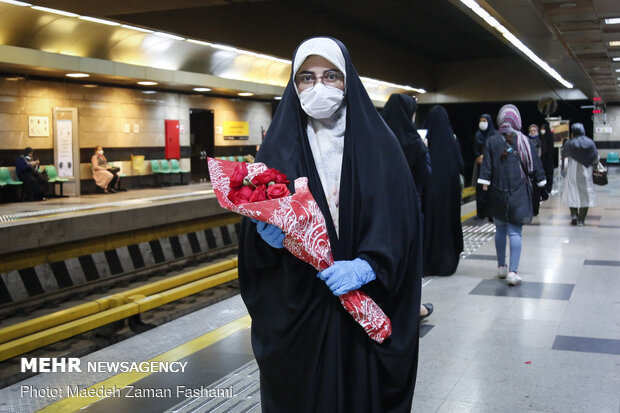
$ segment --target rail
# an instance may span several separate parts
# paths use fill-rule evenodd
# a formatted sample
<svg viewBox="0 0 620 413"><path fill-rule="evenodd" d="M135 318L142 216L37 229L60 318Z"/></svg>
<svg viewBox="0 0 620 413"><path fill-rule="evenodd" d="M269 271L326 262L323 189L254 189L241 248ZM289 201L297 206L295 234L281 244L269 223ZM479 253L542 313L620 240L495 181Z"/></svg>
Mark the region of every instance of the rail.
<svg viewBox="0 0 620 413"><path fill-rule="evenodd" d="M57 312L0 329L0 361L8 359L122 319L141 313L233 280L237 278L237 259L235 258L182 274L85 303Z"/></svg>

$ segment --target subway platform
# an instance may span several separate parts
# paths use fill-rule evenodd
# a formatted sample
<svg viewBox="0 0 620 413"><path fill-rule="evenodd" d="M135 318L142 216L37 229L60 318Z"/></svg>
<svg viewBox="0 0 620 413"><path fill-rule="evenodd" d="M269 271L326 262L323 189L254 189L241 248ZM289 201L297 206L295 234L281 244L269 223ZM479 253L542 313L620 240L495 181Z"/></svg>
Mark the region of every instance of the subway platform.
<svg viewBox="0 0 620 413"><path fill-rule="evenodd" d="M618 413L620 408L620 257L618 246L620 238L620 168L610 168L610 185L597 188L598 206L590 209L585 227L571 226L568 210L560 205L557 193L541 206L540 215L523 230L523 248L519 272L525 281L518 287L510 287L497 278L492 224L470 220L463 223L466 248L456 274L449 277L432 277L424 279L422 302L433 302L436 311L421 325L420 358L412 412L439 412ZM142 362L185 362L183 372L90 372L42 373L0 390L0 412L257 412L261 410L258 368L253 358L250 341L251 322L240 296L230 298L83 357L80 365L95 361ZM418 315L412 315L413 326Z"/></svg>

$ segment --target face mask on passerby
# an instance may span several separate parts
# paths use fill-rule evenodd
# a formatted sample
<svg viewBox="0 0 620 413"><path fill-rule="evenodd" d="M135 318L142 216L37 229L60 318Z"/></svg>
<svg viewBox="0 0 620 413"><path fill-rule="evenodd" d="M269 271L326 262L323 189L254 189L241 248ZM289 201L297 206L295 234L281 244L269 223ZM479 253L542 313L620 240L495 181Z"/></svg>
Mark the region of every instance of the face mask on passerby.
<svg viewBox="0 0 620 413"><path fill-rule="evenodd" d="M486 131L488 127L488 122L486 121L480 121L479 124L479 129L483 131Z"/></svg>
<svg viewBox="0 0 620 413"><path fill-rule="evenodd" d="M99 150L97 151L98 155L102 156L104 153L104 151L103 150Z"/></svg>

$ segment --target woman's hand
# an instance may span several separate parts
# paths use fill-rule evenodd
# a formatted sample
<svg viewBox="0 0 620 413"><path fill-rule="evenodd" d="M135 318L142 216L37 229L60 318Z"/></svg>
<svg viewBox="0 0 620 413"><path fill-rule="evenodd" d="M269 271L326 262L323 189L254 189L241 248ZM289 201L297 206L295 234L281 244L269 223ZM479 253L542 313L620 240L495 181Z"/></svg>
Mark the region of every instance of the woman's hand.
<svg viewBox="0 0 620 413"><path fill-rule="evenodd" d="M481 156L480 154L476 160L477 163L480 164L481 164L483 159L483 155L481 153Z"/></svg>
<svg viewBox="0 0 620 413"><path fill-rule="evenodd" d="M487 184L483 184L482 188L485 192L486 191L488 190L488 186Z"/></svg>

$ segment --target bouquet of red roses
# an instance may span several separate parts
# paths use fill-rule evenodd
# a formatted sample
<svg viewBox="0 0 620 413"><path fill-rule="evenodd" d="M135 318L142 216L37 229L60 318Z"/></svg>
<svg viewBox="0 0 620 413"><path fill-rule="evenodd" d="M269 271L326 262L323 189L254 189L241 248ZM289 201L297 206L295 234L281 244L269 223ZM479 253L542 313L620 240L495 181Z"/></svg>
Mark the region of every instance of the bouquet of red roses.
<svg viewBox="0 0 620 413"><path fill-rule="evenodd" d="M279 227L286 234L282 245L296 257L311 265L319 271L326 269L334 263L324 217L319 207L309 190L307 176L295 179L295 193L291 194L286 185L290 182L284 174L261 163L248 164L208 158L208 165L213 189L220 205L224 208L247 217ZM385 313L370 297L358 290L339 296L340 302L373 340L382 343L391 333L391 322Z"/></svg>

